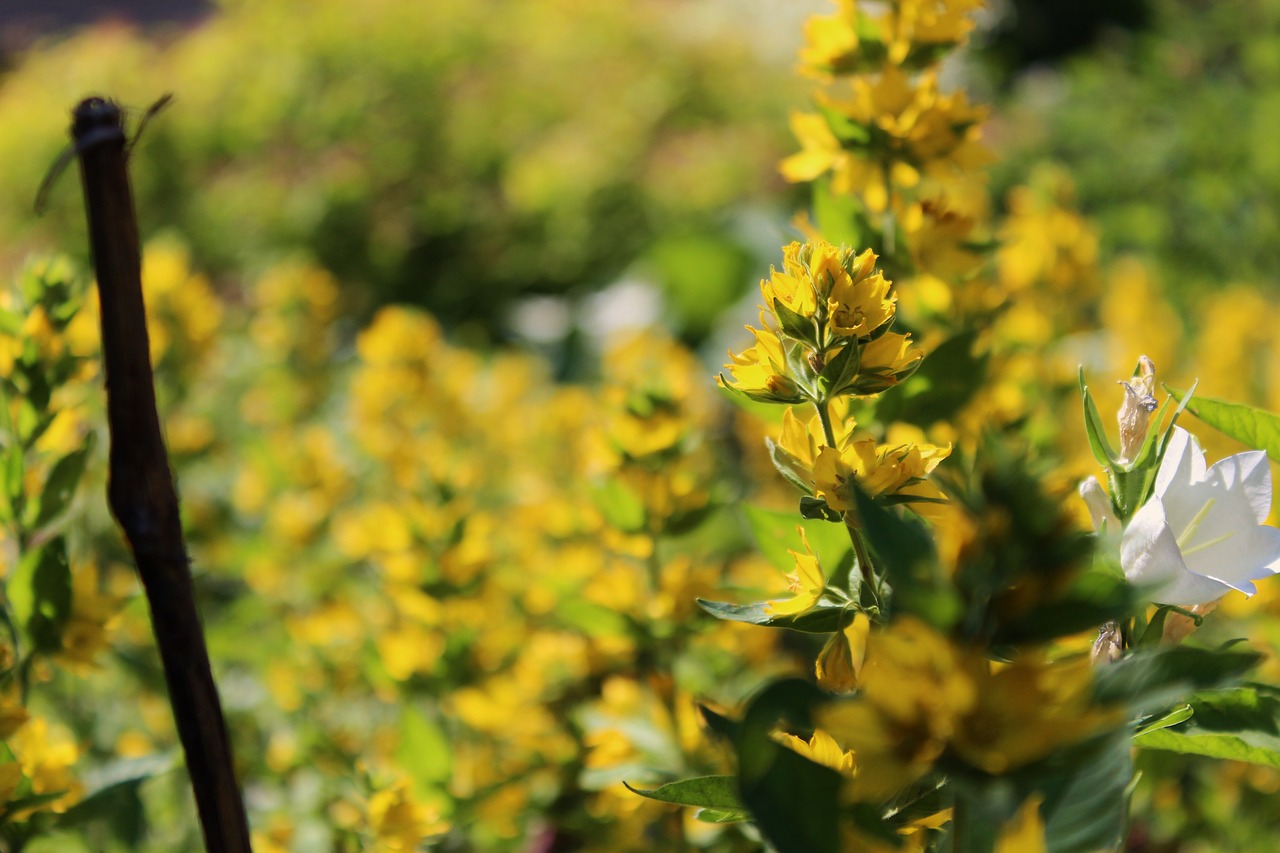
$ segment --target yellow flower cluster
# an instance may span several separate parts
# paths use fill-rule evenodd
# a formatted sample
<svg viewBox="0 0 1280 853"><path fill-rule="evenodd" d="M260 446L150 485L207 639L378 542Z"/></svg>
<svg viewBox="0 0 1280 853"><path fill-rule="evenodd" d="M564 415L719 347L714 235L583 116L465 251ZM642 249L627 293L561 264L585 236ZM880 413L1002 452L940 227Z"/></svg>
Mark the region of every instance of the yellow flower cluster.
<svg viewBox="0 0 1280 853"><path fill-rule="evenodd" d="M812 19L806 28L806 44L801 53L802 70L834 85L816 95L817 112L792 114L790 125L803 150L781 162L784 178L797 183L830 176L830 191L838 196L858 196L870 214L892 211L905 222L918 224L929 212L922 200L930 199L946 208L968 205L972 172L990 158L978 138L978 128L987 111L970 105L964 93L944 94L939 91L936 62L965 39L973 25L970 14L980 0L896 0L878 15L853 0L841 0L836 14Z"/></svg>
<svg viewBox="0 0 1280 853"><path fill-rule="evenodd" d="M981 649L963 648L916 619L901 618L870 634L857 697L825 706L817 722L843 748L853 748L859 760L853 795L862 801L881 802L930 771L944 755L991 774L1005 773L1045 756L1062 745L1076 742L1119 721L1124 711L1111 712L1091 705L1092 672L1089 660L1055 661L1038 652L1026 652L1007 665L991 663Z"/></svg>
<svg viewBox="0 0 1280 853"><path fill-rule="evenodd" d="M923 354L910 344L910 336L889 331L896 312L896 298L891 292L891 284L876 267L876 255L868 250L861 253L824 242L790 244L784 250L783 270L773 269L770 278L760 282L763 296L762 329L747 328L756 336L756 344L738 354L729 353L732 360L727 366L733 381L720 378L720 384L756 400L787 403L809 402L822 406L844 394L877 394L899 383L917 367Z"/></svg>

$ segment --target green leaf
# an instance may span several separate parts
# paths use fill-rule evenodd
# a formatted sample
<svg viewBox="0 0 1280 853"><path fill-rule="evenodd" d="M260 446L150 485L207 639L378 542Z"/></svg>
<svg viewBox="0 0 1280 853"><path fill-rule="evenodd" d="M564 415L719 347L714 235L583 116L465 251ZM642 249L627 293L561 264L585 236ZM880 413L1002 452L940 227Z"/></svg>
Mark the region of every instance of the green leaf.
<svg viewBox="0 0 1280 853"><path fill-rule="evenodd" d="M724 378L722 373L721 378L725 384L717 383L717 387L724 396L736 407L768 423L776 425L781 424L785 408L774 399L759 399L739 389L732 387Z"/></svg>
<svg viewBox="0 0 1280 853"><path fill-rule="evenodd" d="M1139 603L1137 590L1121 576L1102 569L1092 569L1082 572L1059 598L1042 603L1014 620L1008 620L1000 625L992 642L996 644L1015 644L1044 642L1088 630L1109 621L1120 619L1132 613Z"/></svg>
<svg viewBox="0 0 1280 853"><path fill-rule="evenodd" d="M1200 693L1190 699L1188 713L1180 720L1175 719L1162 726L1149 726L1134 739L1134 744L1143 748L1192 754L1241 761L1280 769L1280 689L1261 685L1250 685Z"/></svg>
<svg viewBox="0 0 1280 853"><path fill-rule="evenodd" d="M945 630L958 618L960 606L951 587L942 581L932 537L927 527L917 519L901 515L896 511L880 505L860 488L854 487L854 493L860 534L864 536L876 570L883 574L893 591L893 609L915 614L936 627Z"/></svg>
<svg viewBox="0 0 1280 853"><path fill-rule="evenodd" d="M738 796L736 779L731 776L705 776L668 783L654 789L638 789L625 782L623 784L632 792L649 799L686 806L695 806L723 811L742 813L743 807Z"/></svg>
<svg viewBox="0 0 1280 853"><path fill-rule="evenodd" d="M807 496L812 496L813 490L807 479L811 474L809 468L796 457L784 449L777 443L770 438L766 437L766 447L774 466L782 476L786 480Z"/></svg>
<svg viewBox="0 0 1280 853"><path fill-rule="evenodd" d="M1036 768L1039 786L1046 796L1040 810L1045 822L1045 835L1049 853L1094 853L1117 848L1125 833L1128 814L1128 798L1126 792L1133 775L1130 741L1127 730L1119 730L1086 743L1046 760Z"/></svg>
<svg viewBox="0 0 1280 853"><path fill-rule="evenodd" d="M1087 437L1095 459L1100 465L1110 468L1114 468L1116 463L1116 455L1109 443L1101 416L1085 382L1082 365L1078 372L1079 389L1082 399Z"/></svg>
<svg viewBox="0 0 1280 853"><path fill-rule="evenodd" d="M741 822L749 819L749 814L744 811L718 810L711 809L701 809L694 813L694 819L701 822L717 824Z"/></svg>
<svg viewBox="0 0 1280 853"><path fill-rule="evenodd" d="M4 468L4 490L7 503L10 509L9 514L12 518L21 518L25 504L25 486L24 482L25 464L25 455L24 450L20 442L14 441L5 449Z"/></svg>
<svg viewBox="0 0 1280 853"><path fill-rule="evenodd" d="M15 336L19 335L24 321L20 314L6 308L0 307L0 334L11 336Z"/></svg>
<svg viewBox="0 0 1280 853"><path fill-rule="evenodd" d="M34 527L38 529L49 523L67 507L73 497L85 469L87 460L94 444L94 433L89 433L81 447L63 456L53 467L46 481L40 497Z"/></svg>
<svg viewBox="0 0 1280 853"><path fill-rule="evenodd" d="M1192 706L1188 704L1184 704L1162 715L1151 715L1140 722L1135 737L1177 725L1191 718L1194 712Z"/></svg>
<svg viewBox="0 0 1280 853"><path fill-rule="evenodd" d="M791 338L811 344L816 341L817 331L814 320L792 310L780 300L774 299L772 307L778 320L781 332Z"/></svg>
<svg viewBox="0 0 1280 853"><path fill-rule="evenodd" d="M1139 647L1127 657L1095 670L1095 700L1101 704L1127 704L1140 709L1157 707L1180 701L1193 692L1221 686L1237 679L1256 666L1263 656L1253 651L1229 647L1206 649L1184 644L1171 647Z"/></svg>
<svg viewBox="0 0 1280 853"><path fill-rule="evenodd" d="M831 190L829 181L821 181L813 183L813 212L816 225L827 240L838 245L877 248L873 243L879 243L879 234L868 219L865 209L855 196L848 194L836 194Z"/></svg>
<svg viewBox="0 0 1280 853"><path fill-rule="evenodd" d="M16 620L26 631L36 650L52 652L61 649L61 632L71 609L71 576L64 538L59 536L42 545L23 554L14 572L6 581L5 590Z"/></svg>
<svg viewBox="0 0 1280 853"><path fill-rule="evenodd" d="M593 494L597 506L607 523L618 530L629 533L642 531L645 527L647 514L642 500L635 493L619 480L607 477L603 482L595 486Z"/></svg>
<svg viewBox="0 0 1280 853"><path fill-rule="evenodd" d="M810 610L797 615L775 616L769 612L765 602L744 605L740 605L697 598L696 602L702 609L721 620L747 623L770 627L785 628L806 633L827 634L841 629L846 621L849 608L843 605L824 605L820 603Z"/></svg>
<svg viewBox="0 0 1280 853"><path fill-rule="evenodd" d="M1206 424L1252 448L1264 450L1273 461L1280 462L1280 416L1251 406L1196 395L1187 405L1187 410ZM1185 396L1185 392L1165 386L1169 393L1180 400Z"/></svg>
<svg viewBox="0 0 1280 853"><path fill-rule="evenodd" d="M795 570L795 559L788 551L805 552L796 528L801 527L809 544L829 579L852 566L853 560L852 544L845 525L834 525L826 521L797 518L795 514L748 506L745 510L745 519L763 555L780 570L787 574Z"/></svg>
<svg viewBox="0 0 1280 853"><path fill-rule="evenodd" d="M410 705L402 705L398 725L397 763L408 771L413 782L415 793L428 799L450 778L452 771L452 752L449 740L439 723Z"/></svg>
<svg viewBox="0 0 1280 853"><path fill-rule="evenodd" d="M740 796L762 834L779 853L838 853L840 846L838 819L843 778L834 770L814 763L777 743L772 734L781 719L807 728L811 708L828 697L811 684L801 679L790 679L772 683L753 698L734 737L739 769L738 779Z"/></svg>
<svg viewBox="0 0 1280 853"><path fill-rule="evenodd" d="M581 599L571 599L558 605L556 611L557 618L566 625L578 629L590 637L616 636L625 636L631 628L626 616L614 609L603 605Z"/></svg>

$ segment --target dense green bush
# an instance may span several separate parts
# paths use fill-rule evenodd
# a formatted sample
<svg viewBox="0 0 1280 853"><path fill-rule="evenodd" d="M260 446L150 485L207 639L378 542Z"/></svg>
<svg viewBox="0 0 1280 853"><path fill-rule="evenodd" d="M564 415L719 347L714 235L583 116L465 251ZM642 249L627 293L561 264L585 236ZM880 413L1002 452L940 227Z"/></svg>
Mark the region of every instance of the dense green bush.
<svg viewBox="0 0 1280 853"><path fill-rule="evenodd" d="M169 90L175 104L149 127L136 156L136 183L144 231L175 230L191 247L195 265L220 279L299 251L337 274L354 306L365 312L392 300L426 305L451 326L463 319L487 333L499 329L510 300L519 294L576 292L606 284L648 252L651 273L662 284L672 248L650 252L661 235L711 257L703 287L719 292L746 284L734 213L777 187L772 166L785 147L781 114L798 90L787 69L760 64L746 42L687 34L677 11L660 3L496 2L366 3L274 1L267 3L226 3L220 15L164 44L125 29L98 27L32 53L5 80L0 92L0 122L12 130L0 144L0 226L27 251L52 244L80 251L78 198L66 185L54 193L51 212L33 234L29 213L40 173L65 141L65 110L89 92L106 94L143 106Z"/></svg>

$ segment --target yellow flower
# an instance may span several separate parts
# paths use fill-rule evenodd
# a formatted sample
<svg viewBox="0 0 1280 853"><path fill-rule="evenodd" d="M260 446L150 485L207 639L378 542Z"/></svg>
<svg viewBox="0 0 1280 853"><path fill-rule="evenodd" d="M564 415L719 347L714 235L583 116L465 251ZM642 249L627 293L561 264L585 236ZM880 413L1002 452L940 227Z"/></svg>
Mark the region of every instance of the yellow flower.
<svg viewBox="0 0 1280 853"><path fill-rule="evenodd" d="M862 350L858 381L854 393L865 394L879 393L901 382L917 368L924 356L923 351L912 345L909 335L890 332L886 332L865 345Z"/></svg>
<svg viewBox="0 0 1280 853"><path fill-rule="evenodd" d="M858 612L848 626L834 633L818 656L815 666L816 679L820 687L835 693L847 693L858 686L860 674L865 659L867 640L870 629L870 620L864 612Z"/></svg>
<svg viewBox="0 0 1280 853"><path fill-rule="evenodd" d="M974 708L959 724L952 745L957 754L970 764L993 774L1003 773L1045 757L1059 747L1077 742L1095 733L1107 724L1121 722L1113 709L1091 707L1093 667L1087 658L1065 661L1048 660L1041 652L1021 656L1012 663L995 671L989 665L977 672L978 700Z"/></svg>
<svg viewBox="0 0 1280 853"><path fill-rule="evenodd" d="M982 6L982 0L898 0L893 6L893 11L884 16L882 23L890 61L901 65L912 53L921 52L931 55L943 48L963 44L975 24L968 13Z"/></svg>
<svg viewBox="0 0 1280 853"><path fill-rule="evenodd" d="M869 272L856 277L847 273L835 279L828 302L831 330L837 334L865 338L894 319L896 297L889 294L890 284L881 273L868 274ZM877 257L868 250L859 256L858 260L868 259L872 265ZM865 269L870 265L864 262L859 265Z"/></svg>
<svg viewBox="0 0 1280 853"><path fill-rule="evenodd" d="M843 775L852 777L856 771L856 753L852 750L843 750L829 734L820 729L816 729L811 738L807 741L797 736L783 733L778 735L779 741L795 752L816 763L835 770Z"/></svg>
<svg viewBox="0 0 1280 853"><path fill-rule="evenodd" d="M789 591L794 595L789 599L766 602L766 608L769 613L775 616L798 615L811 609L819 600L826 587L826 578L818 559L813 553L810 547L803 527L797 526L806 553L802 554L792 550L788 552L795 558L796 570L786 576L790 583Z"/></svg>
<svg viewBox="0 0 1280 853"><path fill-rule="evenodd" d="M754 399L772 402L801 402L804 398L795 382L787 374L786 361L781 342L776 334L767 327L759 330L752 327L746 327L756 338L756 344L738 354L730 353L731 362L725 365L732 376L732 383L720 376L717 380L719 385L743 392Z"/></svg>
<svg viewBox="0 0 1280 853"><path fill-rule="evenodd" d="M407 779L400 779L394 783L373 793L368 801L368 822L375 839L376 851L410 851L419 849L424 838L444 832L448 829L448 823L442 820L436 810L415 801Z"/></svg>
<svg viewBox="0 0 1280 853"><path fill-rule="evenodd" d="M84 786L73 777L72 769L80 755L70 733L61 727L51 728L43 718L34 717L7 742L21 764L23 772L30 781L32 794L63 794L55 800L41 804L34 808L60 813L80 799Z"/></svg>
<svg viewBox="0 0 1280 853"><path fill-rule="evenodd" d="M866 801L880 801L924 775L946 748L964 717L973 709L979 698L973 671L986 663L979 653L955 647L950 640L919 620L906 616L869 636L860 692L855 700L833 702L818 711L815 723L841 743L850 745L860 757L860 770L855 783L854 798Z"/></svg>
<svg viewBox="0 0 1280 853"><path fill-rule="evenodd" d="M801 70L824 79L830 75L841 73L852 68L859 57L859 39L857 33L857 12L855 0L839 0L839 11L829 16L813 16L807 20L804 27L805 43L799 53Z"/></svg>
<svg viewBox="0 0 1280 853"><path fill-rule="evenodd" d="M852 481L855 481L871 497L893 494L923 481L950 452L950 446L941 447L925 444L878 445L870 438L845 442L841 448L822 447L814 466L814 481L818 496L824 498L831 509L842 513L853 509Z"/></svg>

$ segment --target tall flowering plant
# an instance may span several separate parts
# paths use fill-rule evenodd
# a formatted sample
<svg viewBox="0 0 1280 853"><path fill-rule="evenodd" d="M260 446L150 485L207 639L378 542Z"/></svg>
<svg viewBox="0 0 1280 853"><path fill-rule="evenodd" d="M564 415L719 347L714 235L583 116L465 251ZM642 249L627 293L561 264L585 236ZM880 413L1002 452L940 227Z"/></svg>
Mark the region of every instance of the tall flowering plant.
<svg viewBox="0 0 1280 853"><path fill-rule="evenodd" d="M800 493L796 515L749 507L744 514L763 552L786 574L786 586L758 602L699 601L712 616L805 634L814 657L810 674L765 684L736 715L702 708L705 725L737 758L733 775L681 779L638 792L649 798L695 807L704 821L749 823L778 851L1093 851L1118 849L1126 842L1134 747L1214 754L1224 746L1188 724L1199 707L1214 707L1253 750L1243 710L1260 695L1233 683L1261 659L1239 645L1214 648L1176 642L1202 619L1205 603L1235 588L1247 592L1280 564L1280 534L1260 524L1271 499L1262 457L1247 454L1207 466L1187 434L1173 425L1186 406L1169 402L1155 415L1154 372L1146 362L1125 387L1119 452L1110 448L1095 403L1081 380L1090 443L1107 472L1109 496L1095 479L1085 489L1097 532L1082 530L1070 491L1012 429L959 430L944 421L981 395L987 359L971 352L992 315L977 286L991 257L982 241L978 128L983 110L939 89L937 62L967 37L975 3L958 0L904 0L871 6L842 0L836 13L810 22L801 69L824 82L813 112L792 116L802 150L781 165L786 178L815 182L816 225L799 220L809 240L785 247L782 265L761 282L761 323L750 347L733 354L718 382L735 398L786 407L766 447L779 474ZM901 302L953 306L952 318L913 313L931 353L894 325ZM921 427L932 426L954 441L926 444ZM948 299L922 298L912 290L939 287Z"/></svg>

